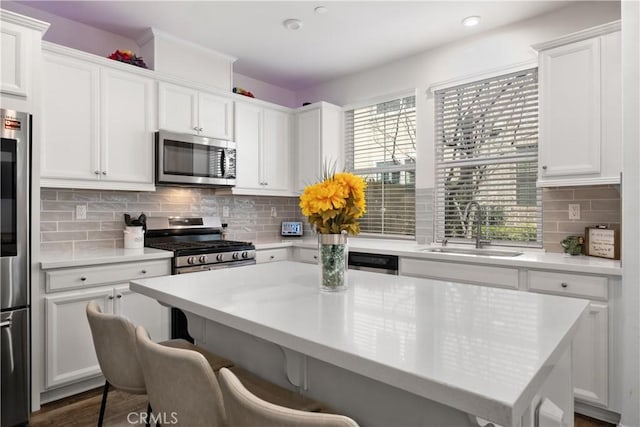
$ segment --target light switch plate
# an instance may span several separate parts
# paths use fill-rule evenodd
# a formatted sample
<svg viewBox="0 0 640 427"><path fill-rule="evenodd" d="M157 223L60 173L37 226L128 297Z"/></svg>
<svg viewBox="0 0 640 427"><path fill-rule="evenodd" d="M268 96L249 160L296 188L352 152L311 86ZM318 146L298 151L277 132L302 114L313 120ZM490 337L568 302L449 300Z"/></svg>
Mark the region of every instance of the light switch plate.
<svg viewBox="0 0 640 427"><path fill-rule="evenodd" d="M569 219L572 220L579 220L580 218L580 204L570 204L568 205L569 209Z"/></svg>
<svg viewBox="0 0 640 427"><path fill-rule="evenodd" d="M85 205L76 205L76 219L79 220L85 220L87 217L87 206Z"/></svg>

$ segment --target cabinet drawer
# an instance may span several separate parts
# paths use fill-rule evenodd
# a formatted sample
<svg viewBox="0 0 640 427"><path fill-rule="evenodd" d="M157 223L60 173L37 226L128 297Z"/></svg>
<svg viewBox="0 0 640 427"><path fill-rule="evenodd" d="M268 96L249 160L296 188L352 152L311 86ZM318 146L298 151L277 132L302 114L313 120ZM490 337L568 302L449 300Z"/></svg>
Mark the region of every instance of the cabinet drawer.
<svg viewBox="0 0 640 427"><path fill-rule="evenodd" d="M518 289L518 269L512 268L497 267L482 265L455 263L425 260L419 259L401 258L400 263L400 275L419 277L443 280L481 285L502 287L514 289Z"/></svg>
<svg viewBox="0 0 640 427"><path fill-rule="evenodd" d="M283 261L288 259L288 248L277 248L279 249L264 250L260 250L256 252L256 263L260 264L261 263L273 262L278 261Z"/></svg>
<svg viewBox="0 0 640 427"><path fill-rule="evenodd" d="M296 261L310 263L317 264L318 260L318 251L315 249L298 248L294 248L294 260Z"/></svg>
<svg viewBox="0 0 640 427"><path fill-rule="evenodd" d="M52 292L71 289L94 286L98 286L111 283L126 282L130 280L156 276L169 275L171 271L169 260L156 260L152 261L148 261L85 267L69 268L45 272L46 292Z"/></svg>
<svg viewBox="0 0 640 427"><path fill-rule="evenodd" d="M608 295L607 286L608 281L606 277L569 274L541 271L528 271L528 284L529 290L556 294L594 299L607 300Z"/></svg>

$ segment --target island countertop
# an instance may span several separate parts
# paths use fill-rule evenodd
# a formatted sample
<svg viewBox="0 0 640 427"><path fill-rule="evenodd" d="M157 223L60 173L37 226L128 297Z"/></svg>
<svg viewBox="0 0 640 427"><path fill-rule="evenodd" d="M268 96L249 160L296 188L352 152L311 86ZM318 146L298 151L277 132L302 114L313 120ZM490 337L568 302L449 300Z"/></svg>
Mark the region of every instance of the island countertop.
<svg viewBox="0 0 640 427"><path fill-rule="evenodd" d="M319 291L317 266L292 262L277 262L237 268L132 281L129 288L159 301L329 363L504 425L511 425L530 402L552 366L568 348L588 303L584 300L409 277L393 276L349 270L347 291L326 294Z"/></svg>

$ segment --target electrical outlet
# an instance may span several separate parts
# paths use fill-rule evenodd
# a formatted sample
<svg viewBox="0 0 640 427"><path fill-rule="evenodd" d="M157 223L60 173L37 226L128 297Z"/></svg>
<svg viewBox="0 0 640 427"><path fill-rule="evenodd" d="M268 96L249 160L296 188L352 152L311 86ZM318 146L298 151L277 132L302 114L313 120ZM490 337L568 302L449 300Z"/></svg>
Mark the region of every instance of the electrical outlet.
<svg viewBox="0 0 640 427"><path fill-rule="evenodd" d="M229 217L229 207L227 206L223 206L222 212L222 216L226 218Z"/></svg>
<svg viewBox="0 0 640 427"><path fill-rule="evenodd" d="M76 219L79 220L85 220L87 217L87 206L85 205L76 205Z"/></svg>
<svg viewBox="0 0 640 427"><path fill-rule="evenodd" d="M580 204L570 204L568 205L569 211L569 219L572 220L579 220L580 218Z"/></svg>
<svg viewBox="0 0 640 427"><path fill-rule="evenodd" d="M276 217L277 216L277 212L276 207L271 207L271 215L272 217Z"/></svg>

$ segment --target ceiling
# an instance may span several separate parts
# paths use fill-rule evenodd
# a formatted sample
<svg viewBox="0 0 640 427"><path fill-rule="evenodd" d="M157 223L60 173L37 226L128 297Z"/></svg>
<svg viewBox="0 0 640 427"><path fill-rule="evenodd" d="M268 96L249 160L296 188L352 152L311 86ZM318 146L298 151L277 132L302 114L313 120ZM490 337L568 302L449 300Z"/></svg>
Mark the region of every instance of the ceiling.
<svg viewBox="0 0 640 427"><path fill-rule="evenodd" d="M20 1L24 4L135 40L151 27L238 58L234 66L235 72L292 90L302 89L338 77L415 54L433 47L550 11L567 5L570 1L359 1L295 1L283 2L261 1L148 1ZM288 17L303 20L303 27L296 31L287 30L282 24ZM461 25L461 20L468 15L479 15L483 19L478 26L470 28ZM321 5L329 9L323 14L315 13L314 8Z"/></svg>

